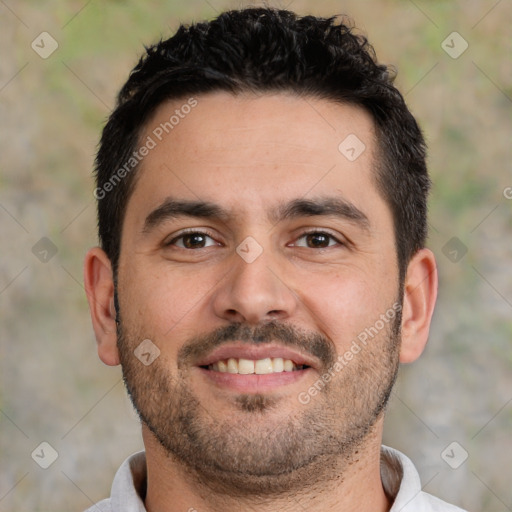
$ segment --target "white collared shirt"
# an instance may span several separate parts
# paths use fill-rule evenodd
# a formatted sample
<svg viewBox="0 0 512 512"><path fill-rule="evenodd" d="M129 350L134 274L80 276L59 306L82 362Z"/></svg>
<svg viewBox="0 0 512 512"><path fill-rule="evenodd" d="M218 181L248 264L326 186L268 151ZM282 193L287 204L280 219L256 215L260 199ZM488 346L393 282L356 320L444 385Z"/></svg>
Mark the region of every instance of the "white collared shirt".
<svg viewBox="0 0 512 512"><path fill-rule="evenodd" d="M381 453L381 473L383 485L388 495L394 496L394 502L389 512L464 512L463 510L422 491L419 475L411 460L399 451L383 445ZM146 466L145 452L141 451L129 457L120 467L115 476L111 491L111 497L100 502L89 508L84 512L147 512L141 497L145 495L147 473Z"/></svg>

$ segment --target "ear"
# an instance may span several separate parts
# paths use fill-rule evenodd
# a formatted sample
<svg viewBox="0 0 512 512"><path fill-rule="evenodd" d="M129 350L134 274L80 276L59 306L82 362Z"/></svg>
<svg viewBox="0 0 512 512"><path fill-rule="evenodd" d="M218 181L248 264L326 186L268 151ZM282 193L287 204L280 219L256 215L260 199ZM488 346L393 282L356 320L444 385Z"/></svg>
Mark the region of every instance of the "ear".
<svg viewBox="0 0 512 512"><path fill-rule="evenodd" d="M413 257L408 266L405 280L402 319L402 341L400 355L400 362L407 363L415 361L422 353L427 343L431 321L437 296L438 278L435 257L430 249L420 249Z"/></svg>
<svg viewBox="0 0 512 512"><path fill-rule="evenodd" d="M98 347L98 355L105 364L114 366L120 363L117 347L116 314L114 304L114 284L111 263L105 252L100 247L94 247L87 252L84 263L84 283L94 330Z"/></svg>

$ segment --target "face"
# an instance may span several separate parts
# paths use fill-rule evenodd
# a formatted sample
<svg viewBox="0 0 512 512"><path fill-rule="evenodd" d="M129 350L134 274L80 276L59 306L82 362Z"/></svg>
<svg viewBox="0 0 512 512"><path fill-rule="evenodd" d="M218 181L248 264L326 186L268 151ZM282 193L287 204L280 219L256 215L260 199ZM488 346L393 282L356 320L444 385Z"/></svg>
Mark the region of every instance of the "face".
<svg viewBox="0 0 512 512"><path fill-rule="evenodd" d="M229 484L231 492L259 488L282 490L301 472L327 467L332 457L349 460L380 419L398 366L401 298L391 212L375 186L376 144L371 117L356 107L289 95L233 96L224 92L196 97L197 105L159 140L154 133L187 100L161 105L140 139L157 142L144 159L125 216L118 273L119 330L118 343L126 383L140 417L171 458L211 482ZM146 359L145 365L133 354L144 339Z"/></svg>

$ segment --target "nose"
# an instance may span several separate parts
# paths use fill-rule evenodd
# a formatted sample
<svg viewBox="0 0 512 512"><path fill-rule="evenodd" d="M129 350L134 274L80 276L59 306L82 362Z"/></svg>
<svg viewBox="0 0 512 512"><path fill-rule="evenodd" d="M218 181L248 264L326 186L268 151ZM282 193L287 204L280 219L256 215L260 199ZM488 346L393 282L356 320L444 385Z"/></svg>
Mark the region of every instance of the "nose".
<svg viewBox="0 0 512 512"><path fill-rule="evenodd" d="M282 321L293 315L297 307L297 296L285 282L284 273L280 271L281 265L265 251L257 258L251 262L246 261L237 254L233 255L234 265L220 284L213 298L213 306L216 316L231 322L241 322L254 325L272 320Z"/></svg>

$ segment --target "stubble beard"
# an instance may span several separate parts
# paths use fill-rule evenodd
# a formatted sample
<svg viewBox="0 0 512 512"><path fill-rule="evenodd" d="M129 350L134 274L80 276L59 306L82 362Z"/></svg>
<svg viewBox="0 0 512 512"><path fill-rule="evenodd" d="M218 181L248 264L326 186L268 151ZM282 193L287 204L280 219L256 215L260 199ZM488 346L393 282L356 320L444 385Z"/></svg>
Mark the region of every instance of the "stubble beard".
<svg viewBox="0 0 512 512"><path fill-rule="evenodd" d="M276 496L325 484L328 479L343 479L344 468L357 462L358 454L373 431L375 424L382 416L397 375L401 317L399 313L380 334L366 344L350 363L343 367L330 382L324 383L321 391L303 406L295 395L284 399L265 394L240 394L230 403L231 416L223 417L198 400L188 385L189 369L179 363L177 373L170 375L171 365L161 356L148 366L144 366L132 353L142 338L124 332L122 321L118 324L118 343L125 384L133 404L141 420L152 433L170 458L177 463L199 483L212 491L241 497L255 495ZM296 336L296 346L308 346L302 332L272 323L253 329L236 324L223 333L228 337L238 334L234 339L285 339L278 334L285 333L288 345L294 345L291 337ZM321 375L333 368L337 355L330 340L314 334L313 341L323 359L324 365ZM207 338L201 337L203 346Z"/></svg>

